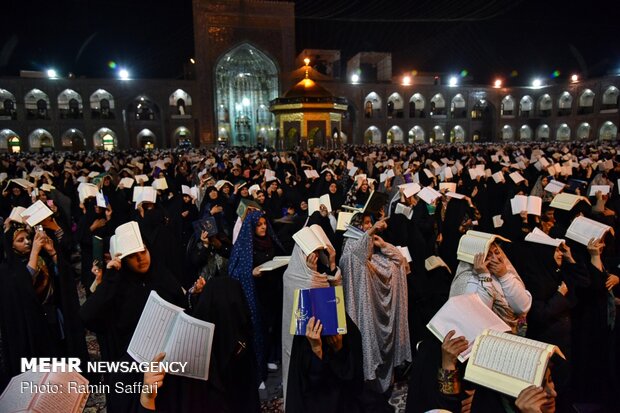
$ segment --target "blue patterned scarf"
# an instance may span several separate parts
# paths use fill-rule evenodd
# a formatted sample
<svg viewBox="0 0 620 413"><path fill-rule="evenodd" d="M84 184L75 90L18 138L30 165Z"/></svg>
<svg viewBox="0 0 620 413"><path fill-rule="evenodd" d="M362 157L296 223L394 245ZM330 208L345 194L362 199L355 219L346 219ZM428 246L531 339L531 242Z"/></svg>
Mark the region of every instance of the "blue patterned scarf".
<svg viewBox="0 0 620 413"><path fill-rule="evenodd" d="M254 211L249 213L244 220L238 236L233 246L230 257L228 270L230 277L239 280L242 286L251 314L251 318L253 326L253 338L254 350L258 364L259 372L263 371L263 366L265 362L261 319L255 291L254 279L252 272L254 267L253 262L253 244L254 232L260 218L264 216L264 212L260 211ZM281 247L279 242L268 220L267 222L267 233L275 244Z"/></svg>

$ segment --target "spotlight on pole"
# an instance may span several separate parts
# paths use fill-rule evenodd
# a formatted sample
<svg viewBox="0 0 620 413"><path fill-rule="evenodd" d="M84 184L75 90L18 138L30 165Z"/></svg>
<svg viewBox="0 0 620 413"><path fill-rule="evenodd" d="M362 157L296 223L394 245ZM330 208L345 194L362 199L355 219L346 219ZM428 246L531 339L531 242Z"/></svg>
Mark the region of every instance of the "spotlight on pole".
<svg viewBox="0 0 620 413"><path fill-rule="evenodd" d="M48 78L53 79L58 77L57 74L56 70L52 69L49 69L46 71Z"/></svg>
<svg viewBox="0 0 620 413"><path fill-rule="evenodd" d="M494 82L494 87L497 88L501 88L502 86L502 80L500 79L496 79Z"/></svg>
<svg viewBox="0 0 620 413"><path fill-rule="evenodd" d="M449 80L449 86L455 87L458 83L458 78L455 76L451 76Z"/></svg>
<svg viewBox="0 0 620 413"><path fill-rule="evenodd" d="M359 82L360 78L358 74L352 74L351 77L351 82L354 83L354 84Z"/></svg>
<svg viewBox="0 0 620 413"><path fill-rule="evenodd" d="M128 80L129 78L129 74L128 70L123 68L119 70L118 75L121 80Z"/></svg>
<svg viewBox="0 0 620 413"><path fill-rule="evenodd" d="M537 78L532 81L532 86L535 88L540 88L542 86L542 82L541 79Z"/></svg>

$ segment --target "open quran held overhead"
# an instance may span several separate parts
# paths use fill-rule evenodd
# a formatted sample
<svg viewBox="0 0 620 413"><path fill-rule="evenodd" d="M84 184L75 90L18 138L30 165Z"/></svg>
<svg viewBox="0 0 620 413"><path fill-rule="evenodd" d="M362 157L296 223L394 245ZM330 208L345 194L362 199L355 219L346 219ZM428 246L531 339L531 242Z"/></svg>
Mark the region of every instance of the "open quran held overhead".
<svg viewBox="0 0 620 413"><path fill-rule="evenodd" d="M3 227L0 260L0 411L70 411L147 412L252 412L281 410L288 412L367 412L388 411L427 412L435 409L456 412L471 404L471 412L614 412L620 404L619 362L620 244L617 239L620 210L620 143L534 142L350 146L334 149L213 148L0 154L0 216ZM69 372L45 371L46 361L59 359L83 368Z"/></svg>

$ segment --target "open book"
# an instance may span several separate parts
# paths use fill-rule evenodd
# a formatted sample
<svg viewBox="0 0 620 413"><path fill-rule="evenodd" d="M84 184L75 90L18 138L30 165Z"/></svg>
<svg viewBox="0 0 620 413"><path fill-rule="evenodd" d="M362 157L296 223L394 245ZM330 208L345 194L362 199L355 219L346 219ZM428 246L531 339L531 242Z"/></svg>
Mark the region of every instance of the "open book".
<svg viewBox="0 0 620 413"><path fill-rule="evenodd" d="M525 237L525 241L547 245L557 247L566 241L564 239L554 238L551 237L538 228L533 228L535 229Z"/></svg>
<svg viewBox="0 0 620 413"><path fill-rule="evenodd" d="M450 268L448 266L443 260L441 257L433 255L434 256L429 256L425 261L425 267L426 271L431 271L435 269L440 267L444 267L450 272L451 272Z"/></svg>
<svg viewBox="0 0 620 413"><path fill-rule="evenodd" d="M28 208L22 211L20 215L29 226L33 227L41 222L53 214L53 212L40 200L38 200Z"/></svg>
<svg viewBox="0 0 620 413"><path fill-rule="evenodd" d="M332 212L332 208L329 194L325 194L318 198L308 198L308 216L311 216L315 212L320 210L320 206L321 204L326 206L328 212Z"/></svg>
<svg viewBox="0 0 620 413"><path fill-rule="evenodd" d="M26 210L26 208L19 206L17 206L12 209L10 214L7 220L10 220L17 223L23 223L24 221L21 214Z"/></svg>
<svg viewBox="0 0 620 413"><path fill-rule="evenodd" d="M88 380L76 372L39 372L27 371L12 378L0 398L0 412L7 413L25 412L42 413L52 412L79 413L83 411L89 396L88 387ZM44 386L51 383L59 392L47 391L36 391L35 386ZM31 385L24 388L25 383Z"/></svg>
<svg viewBox="0 0 620 413"><path fill-rule="evenodd" d="M121 179L118 186L123 185L123 188L126 189L131 189L135 182L133 178L129 177L125 177Z"/></svg>
<svg viewBox="0 0 620 413"><path fill-rule="evenodd" d="M155 291L151 291L129 345L127 353L139 362L149 362L160 352L166 352L165 361L173 362L188 362L182 372L170 372L173 374L208 381L211 350L215 325L195 318L185 314L183 308L175 306L161 298Z"/></svg>
<svg viewBox="0 0 620 413"><path fill-rule="evenodd" d="M557 346L498 331L486 330L476 338L464 376L465 380L473 382L516 398L522 390L532 385L541 386L549 360L554 353L565 358Z"/></svg>
<svg viewBox="0 0 620 413"><path fill-rule="evenodd" d="M347 225L343 237L347 238L351 238L355 240L361 239L364 236L365 232L355 226Z"/></svg>
<svg viewBox="0 0 620 413"><path fill-rule="evenodd" d="M138 223L134 221L131 221L116 227L115 234L110 237L110 254L113 259L117 254L120 254L120 259L137 252L145 251L145 247L141 235Z"/></svg>
<svg viewBox="0 0 620 413"><path fill-rule="evenodd" d="M515 197L511 199L510 203L511 203L512 214L515 215L519 214L523 211L527 211L528 214L539 216L541 215L542 204L542 200L540 197L531 195L530 196L520 195L515 195Z"/></svg>
<svg viewBox="0 0 620 413"><path fill-rule="evenodd" d="M305 255L308 255L317 249L326 249L327 247L332 245L329 239L319 225L314 224L309 227L305 227L303 228L293 235L293 239L301 248Z"/></svg>
<svg viewBox="0 0 620 413"><path fill-rule="evenodd" d="M335 286L335 287L304 289L299 289L295 290L293 300L293 305L291 317L290 334L295 335L305 335L307 324L310 318L314 316L316 320L320 320L323 327L321 335L324 336L343 334L347 334L346 318L344 304L344 295L342 286Z"/></svg>
<svg viewBox="0 0 620 413"><path fill-rule="evenodd" d="M156 189L157 190L164 190L168 189L168 185L166 179L167 178L157 178L159 179L154 179L154 181L152 183L152 187Z"/></svg>
<svg viewBox="0 0 620 413"><path fill-rule="evenodd" d="M358 208L345 205L342 206L342 208L358 212L363 212L376 213L384 207L387 202L389 198L387 194L382 192L372 191L370 194L366 203L362 208Z"/></svg>
<svg viewBox="0 0 620 413"><path fill-rule="evenodd" d="M475 338L479 335L486 329L491 329L499 331L511 331L511 328L488 307L485 305L476 293L455 296L450 298L440 309L427 324L427 327L442 343L449 331L455 330L455 334L453 338L464 336L468 341L470 347L458 356L459 361L464 362L469 358Z"/></svg>
<svg viewBox="0 0 620 413"><path fill-rule="evenodd" d="M436 199L441 197L441 193L431 187L423 187L417 194L418 197L428 204L432 204Z"/></svg>
<svg viewBox="0 0 620 413"><path fill-rule="evenodd" d="M612 227L582 216L579 216L574 219L566 232L565 236L579 243L587 246L591 238L592 239L601 239L608 230L612 229Z"/></svg>
<svg viewBox="0 0 620 413"><path fill-rule="evenodd" d="M401 214L408 218L407 219L411 220L413 213L414 212L412 207L409 207L399 202L396 206L395 209L394 213L397 214Z"/></svg>
<svg viewBox="0 0 620 413"><path fill-rule="evenodd" d="M583 200L589 204L590 204L589 200L585 197L568 193L559 193L555 195L550 205L551 207L569 211L580 201Z"/></svg>
<svg viewBox="0 0 620 413"><path fill-rule="evenodd" d="M266 262L258 266L260 271L271 271L288 265L292 256L275 256L272 260Z"/></svg>
<svg viewBox="0 0 620 413"><path fill-rule="evenodd" d="M589 196L595 196L596 192L600 191L603 195L606 195L610 193L610 185L592 185L589 192Z"/></svg>
<svg viewBox="0 0 620 413"><path fill-rule="evenodd" d="M355 212L351 212L340 211L338 214L336 230L339 231L345 231L347 227L356 213Z"/></svg>
<svg viewBox="0 0 620 413"><path fill-rule="evenodd" d="M551 180L544 188L544 190L549 192L553 194L557 194L561 192L565 187L566 185L563 183L556 180Z"/></svg>
<svg viewBox="0 0 620 413"><path fill-rule="evenodd" d="M457 259L468 263L473 264L475 255L479 253L486 255L491 244L497 239L509 242L511 241L496 234L491 234L473 230L468 230L466 234L461 237L459 243L457 251Z"/></svg>

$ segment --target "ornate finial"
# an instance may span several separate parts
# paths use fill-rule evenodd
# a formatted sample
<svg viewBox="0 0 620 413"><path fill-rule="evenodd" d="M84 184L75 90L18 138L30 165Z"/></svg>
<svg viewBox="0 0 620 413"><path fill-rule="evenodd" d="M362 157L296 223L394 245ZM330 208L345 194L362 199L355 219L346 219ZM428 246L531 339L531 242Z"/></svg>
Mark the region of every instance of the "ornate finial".
<svg viewBox="0 0 620 413"><path fill-rule="evenodd" d="M308 66L310 62L310 60L307 56L304 60L305 65Z"/></svg>

